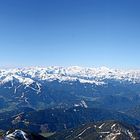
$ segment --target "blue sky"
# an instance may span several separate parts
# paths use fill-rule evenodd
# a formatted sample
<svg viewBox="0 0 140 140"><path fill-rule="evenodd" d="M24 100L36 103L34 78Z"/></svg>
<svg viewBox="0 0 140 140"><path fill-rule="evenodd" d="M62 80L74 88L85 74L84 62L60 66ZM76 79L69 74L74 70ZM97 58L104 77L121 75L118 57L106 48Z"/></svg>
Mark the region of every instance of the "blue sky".
<svg viewBox="0 0 140 140"><path fill-rule="evenodd" d="M39 66L48 66L52 65L69 66L73 65L94 67L103 66L122 68L140 68L140 10L139 6L140 4L139 0L23 0L0 0L0 67L6 67Z"/></svg>

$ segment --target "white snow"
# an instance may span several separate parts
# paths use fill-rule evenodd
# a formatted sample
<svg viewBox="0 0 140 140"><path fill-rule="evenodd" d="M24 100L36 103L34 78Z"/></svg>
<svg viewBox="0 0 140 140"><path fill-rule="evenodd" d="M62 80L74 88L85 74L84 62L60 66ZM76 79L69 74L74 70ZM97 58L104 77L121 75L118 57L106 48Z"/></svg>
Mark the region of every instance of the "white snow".
<svg viewBox="0 0 140 140"><path fill-rule="evenodd" d="M129 136L132 140L136 140L135 139L133 136L132 131L131 133L128 129L127 132Z"/></svg>
<svg viewBox="0 0 140 140"><path fill-rule="evenodd" d="M105 137L105 140L116 140L116 138L119 134L120 135L122 134L119 132L115 132L117 133L111 133Z"/></svg>
<svg viewBox="0 0 140 140"><path fill-rule="evenodd" d="M27 135L24 131L20 130L16 130L12 133L7 135L6 138L8 138L12 139L16 137L16 135L20 135L24 137L23 138L26 140L30 140L25 136Z"/></svg>
<svg viewBox="0 0 140 140"><path fill-rule="evenodd" d="M102 127L106 124L104 123L98 127L100 128L98 129L102 129Z"/></svg>
<svg viewBox="0 0 140 140"><path fill-rule="evenodd" d="M106 132L98 132L101 134L109 134L111 132L108 131Z"/></svg>
<svg viewBox="0 0 140 140"><path fill-rule="evenodd" d="M92 127L89 127L84 130L79 134L78 135L77 137L79 137L83 134L89 129Z"/></svg>
<svg viewBox="0 0 140 140"><path fill-rule="evenodd" d="M83 100L82 99L81 104L84 108L88 108L88 107L85 101Z"/></svg>
<svg viewBox="0 0 140 140"><path fill-rule="evenodd" d="M4 69L0 70L0 84L5 84L3 83L11 82L11 85L14 86L14 81L19 82L19 83L27 86L31 86L35 82L38 88L38 92L41 91L41 85L40 83L44 81L52 81L57 80L60 82L70 82L72 86L72 82L74 82L78 81L82 83L87 83L99 86L105 84L107 84L106 80L116 80L121 82L126 81L133 83L140 83L140 70L124 70L114 69L110 69L106 67L94 68L87 68L75 66L69 67L62 67L55 66L51 67L47 67L43 68L39 67L26 68L16 69Z"/></svg>
<svg viewBox="0 0 140 140"><path fill-rule="evenodd" d="M111 127L111 130L117 125L115 124L114 123Z"/></svg>

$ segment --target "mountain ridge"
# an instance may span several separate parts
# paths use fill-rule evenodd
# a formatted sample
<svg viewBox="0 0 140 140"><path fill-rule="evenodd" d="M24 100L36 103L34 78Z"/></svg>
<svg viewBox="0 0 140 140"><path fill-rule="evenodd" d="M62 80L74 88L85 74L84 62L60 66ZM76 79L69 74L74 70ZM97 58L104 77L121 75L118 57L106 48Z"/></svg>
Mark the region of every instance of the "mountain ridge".
<svg viewBox="0 0 140 140"><path fill-rule="evenodd" d="M79 67L75 66L69 67L65 67L51 66L53 67L48 67L44 68L38 67L14 69L0 69L0 84L2 84L10 81L17 80L18 82L29 86L35 82L58 80L60 81L58 82L69 81L74 81L78 80L82 83L88 83L98 85L106 84L105 80L107 79L111 79L123 81L127 81L133 83L140 83L140 70L124 70L114 69L110 69L106 67L94 68Z"/></svg>

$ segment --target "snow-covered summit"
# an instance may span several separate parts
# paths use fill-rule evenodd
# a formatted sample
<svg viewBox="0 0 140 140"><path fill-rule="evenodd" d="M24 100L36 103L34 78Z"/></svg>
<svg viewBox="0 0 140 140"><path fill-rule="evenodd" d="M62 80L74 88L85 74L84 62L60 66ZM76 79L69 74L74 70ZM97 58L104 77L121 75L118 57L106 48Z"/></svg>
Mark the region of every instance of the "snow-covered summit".
<svg viewBox="0 0 140 140"><path fill-rule="evenodd" d="M28 133L27 135L24 131L20 130L15 130L14 132L9 134L9 132L7 132L7 136L4 138L7 140L14 140L18 139L25 140L29 140L28 137Z"/></svg>
<svg viewBox="0 0 140 140"><path fill-rule="evenodd" d="M65 81L79 81L82 83L89 83L98 85L105 84L105 80L114 79L112 80L128 81L134 83L140 83L140 70L124 70L114 69L110 69L106 67L94 68L87 68L75 66L70 67L66 67L50 66L52 67L47 67L43 68L39 67L26 68L14 69L1 69L0 72L0 83L2 84L11 81L15 80L25 85L30 85L34 83L34 82L38 82L39 83L43 81L48 81L59 80L60 82Z"/></svg>

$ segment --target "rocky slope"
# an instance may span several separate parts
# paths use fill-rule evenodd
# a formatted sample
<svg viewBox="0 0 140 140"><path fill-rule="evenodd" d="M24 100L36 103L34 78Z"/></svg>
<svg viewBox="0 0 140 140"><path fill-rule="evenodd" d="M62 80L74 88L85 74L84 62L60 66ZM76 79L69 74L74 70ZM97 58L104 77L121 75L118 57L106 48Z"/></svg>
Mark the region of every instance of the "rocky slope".
<svg viewBox="0 0 140 140"><path fill-rule="evenodd" d="M97 68L68 67L52 67L40 68L36 67L34 68L8 69L0 70L0 109L2 110L15 108L20 106L25 108L25 106L37 109L41 109L53 107L64 107L83 106L90 107L103 107L118 110L122 110L130 108L140 104L140 98L139 94L140 86L140 70L122 70L110 69L105 67Z"/></svg>
<svg viewBox="0 0 140 140"><path fill-rule="evenodd" d="M57 140L139 140L140 138L140 134L138 129L134 127L120 122L114 121L107 121L105 122L96 123L88 124L84 125L76 129L72 129L64 132L62 133L54 134L56 135L52 136L52 140L54 139Z"/></svg>

